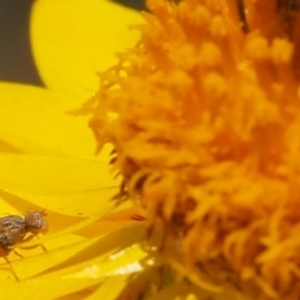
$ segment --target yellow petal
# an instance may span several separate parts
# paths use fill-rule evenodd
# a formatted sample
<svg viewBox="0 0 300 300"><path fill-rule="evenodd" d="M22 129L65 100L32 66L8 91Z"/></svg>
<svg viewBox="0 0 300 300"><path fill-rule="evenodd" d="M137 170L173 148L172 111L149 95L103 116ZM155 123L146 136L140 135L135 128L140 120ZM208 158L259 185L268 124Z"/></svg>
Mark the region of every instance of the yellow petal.
<svg viewBox="0 0 300 300"><path fill-rule="evenodd" d="M112 206L111 198L118 192L119 180L113 178L109 165L102 162L61 157L30 155L4 154L0 154L0 189L28 201L33 206L42 208L51 211L68 215L79 216L89 216L104 210ZM13 201L17 207L18 199L15 198Z"/></svg>
<svg viewBox="0 0 300 300"><path fill-rule="evenodd" d="M43 295L43 299L52 299L79 291L100 282L106 277L112 274L118 274L118 270L125 262L125 265L145 258L147 254L138 246L132 246L132 245L145 239L146 227L140 223L138 226L132 226L105 236L92 239L63 248L58 247L56 251L45 252L38 256L26 259L22 259L10 265L18 277L29 279L15 283L9 281L1 288L1 297L8 298L12 295L15 288L21 293L24 299L37 299L39 294ZM129 269L125 274L133 272ZM29 278L30 277L39 274L37 277ZM0 276L2 272L0 268Z"/></svg>
<svg viewBox="0 0 300 300"><path fill-rule="evenodd" d="M129 280L128 279L129 275L127 274L125 275L113 276L106 279L94 293L90 296L85 299L90 300L97 300L101 299L110 300L116 300L121 293L123 289L127 286ZM111 287L113 286L114 288Z"/></svg>
<svg viewBox="0 0 300 300"><path fill-rule="evenodd" d="M96 147L93 134L87 125L87 119L68 115L66 110L72 107L72 98L64 96L38 88L30 86L4 83L0 83L0 103L1 107L0 112L0 142L0 151L4 143L12 149L16 149L22 152L39 153L44 153L60 155L67 155L87 157L93 157Z"/></svg>
<svg viewBox="0 0 300 300"><path fill-rule="evenodd" d="M50 276L41 276L34 279L20 282L8 282L2 283L1 291L1 295L2 299L16 299L16 295L22 295L22 299L35 299L52 300L64 295L74 292L79 291L103 281L103 278L84 278L80 280L74 281L74 279L62 278L56 274Z"/></svg>
<svg viewBox="0 0 300 300"><path fill-rule="evenodd" d="M74 256L83 251L94 243L99 237L95 239L90 239L82 241L79 241L70 245L64 246L66 245L57 244L57 247L51 251L43 252L37 255L31 257L27 257L24 259L20 259L11 263L11 265L18 277L18 279L23 279L31 277L52 269L58 265L66 265L65 262ZM73 263L68 263L69 268Z"/></svg>
<svg viewBox="0 0 300 300"><path fill-rule="evenodd" d="M87 192L110 187L119 183L119 181L113 181L109 165L98 161L52 156L23 154L25 155L11 154L0 154L0 167L1 171L0 178L0 187L4 189L9 190L41 194L55 194L77 192Z"/></svg>
<svg viewBox="0 0 300 300"><path fill-rule="evenodd" d="M129 30L128 25L141 23L141 16L135 11L106 0L62 0L58 1L50 0L40 0L34 2L31 18L31 42L35 59L41 76L46 85L51 88L72 95L78 95L80 99L78 104L81 105L81 99L87 99L92 93L98 89L98 79L97 72L102 71L112 65L116 60L114 56L115 52L123 50L127 47L133 45L137 39L137 33Z"/></svg>

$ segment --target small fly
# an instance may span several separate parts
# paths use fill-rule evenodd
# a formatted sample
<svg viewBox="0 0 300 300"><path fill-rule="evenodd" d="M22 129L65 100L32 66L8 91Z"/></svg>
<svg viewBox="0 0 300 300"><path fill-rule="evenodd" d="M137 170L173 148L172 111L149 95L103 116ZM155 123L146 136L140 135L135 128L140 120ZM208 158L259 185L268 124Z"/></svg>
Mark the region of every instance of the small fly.
<svg viewBox="0 0 300 300"><path fill-rule="evenodd" d="M281 14L283 18L284 22L288 23L291 19L294 13L300 9L300 0L278 0L277 3L277 8L278 10Z"/></svg>
<svg viewBox="0 0 300 300"><path fill-rule="evenodd" d="M300 6L300 1L298 0L278 0L277 3L278 8L281 9L285 9L290 11L294 11L299 10Z"/></svg>
<svg viewBox="0 0 300 300"><path fill-rule="evenodd" d="M280 15L285 23L288 24L291 20L295 12L299 12L300 10L300 0L277 0L276 4L277 6L277 11ZM244 4L245 0L236 0L237 9L241 24L241 27L244 32L247 33L249 32L249 29L247 21L246 12L247 10Z"/></svg>
<svg viewBox="0 0 300 300"><path fill-rule="evenodd" d="M10 251L13 246L24 241L27 233L31 233L35 234L41 231L45 228L46 222L43 217L45 216L45 212L38 212L28 212L25 216L15 215L8 215L4 217L0 218L0 247L3 253L1 254L6 255Z"/></svg>

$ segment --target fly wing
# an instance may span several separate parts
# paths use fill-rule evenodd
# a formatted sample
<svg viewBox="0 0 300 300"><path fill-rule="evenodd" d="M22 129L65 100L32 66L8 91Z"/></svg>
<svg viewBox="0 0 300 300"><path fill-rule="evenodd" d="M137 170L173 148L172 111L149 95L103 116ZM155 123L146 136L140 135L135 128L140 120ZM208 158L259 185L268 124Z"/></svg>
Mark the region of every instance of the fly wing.
<svg viewBox="0 0 300 300"><path fill-rule="evenodd" d="M4 225L0 223L0 248L4 249L2 250L7 250L7 248L9 245L9 233L7 229Z"/></svg>
<svg viewBox="0 0 300 300"><path fill-rule="evenodd" d="M9 247L14 245L21 241L24 237L26 233L26 225L25 221L22 217L15 215L11 215L0 218L0 247L6 250L8 250Z"/></svg>
<svg viewBox="0 0 300 300"><path fill-rule="evenodd" d="M0 222L0 235L4 233L5 233L6 229L5 226L3 226Z"/></svg>

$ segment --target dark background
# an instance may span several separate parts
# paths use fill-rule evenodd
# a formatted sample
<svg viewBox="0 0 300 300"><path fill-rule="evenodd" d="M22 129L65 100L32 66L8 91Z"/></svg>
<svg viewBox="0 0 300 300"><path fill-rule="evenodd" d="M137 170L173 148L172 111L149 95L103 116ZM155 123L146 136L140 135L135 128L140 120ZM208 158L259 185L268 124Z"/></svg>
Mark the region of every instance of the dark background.
<svg viewBox="0 0 300 300"><path fill-rule="evenodd" d="M29 44L29 19L31 6L34 0L0 0L0 81L9 81L33 84L41 86L43 85L39 77L33 62L33 60ZM113 1L139 10L144 9L144 0L113 0Z"/></svg>

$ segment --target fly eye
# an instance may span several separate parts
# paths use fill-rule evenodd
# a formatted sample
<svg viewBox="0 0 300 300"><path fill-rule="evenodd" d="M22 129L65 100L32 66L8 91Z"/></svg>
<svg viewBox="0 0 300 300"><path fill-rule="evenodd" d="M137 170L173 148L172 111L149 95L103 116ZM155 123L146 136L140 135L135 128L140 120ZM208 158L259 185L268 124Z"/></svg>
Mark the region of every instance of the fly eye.
<svg viewBox="0 0 300 300"><path fill-rule="evenodd" d="M41 213L39 212L30 212L32 213L28 213L25 217L25 221L28 228L36 229L40 229L44 226L45 222Z"/></svg>

